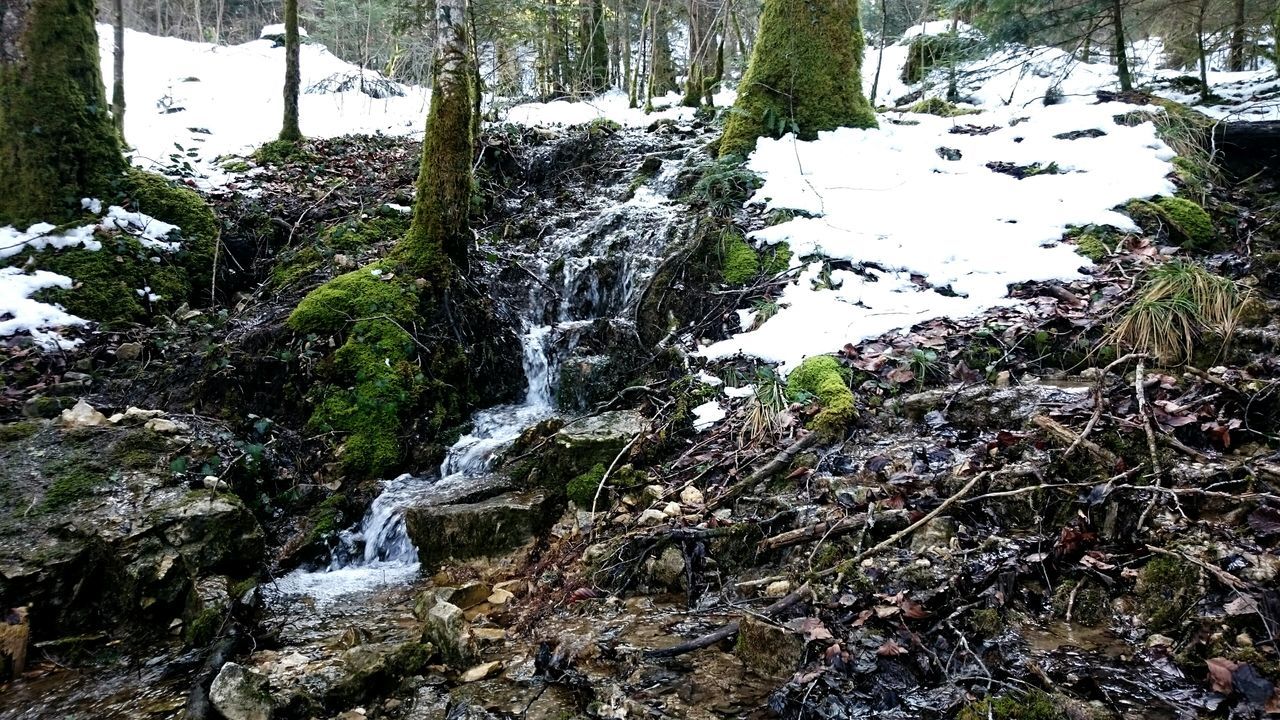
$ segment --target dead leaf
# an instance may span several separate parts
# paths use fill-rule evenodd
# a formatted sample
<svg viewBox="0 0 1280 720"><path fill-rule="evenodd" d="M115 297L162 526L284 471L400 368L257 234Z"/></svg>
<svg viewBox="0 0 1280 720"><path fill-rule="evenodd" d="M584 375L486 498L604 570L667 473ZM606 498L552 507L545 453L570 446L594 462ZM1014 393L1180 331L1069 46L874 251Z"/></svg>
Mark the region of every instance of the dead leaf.
<svg viewBox="0 0 1280 720"><path fill-rule="evenodd" d="M924 608L923 605L909 598L903 598L898 605L904 616L909 619L920 619L928 617L932 614Z"/></svg>
<svg viewBox="0 0 1280 720"><path fill-rule="evenodd" d="M1213 691L1226 695L1230 694L1233 688L1232 675L1238 664L1223 657L1215 657L1206 661L1209 673L1209 678Z"/></svg>
<svg viewBox="0 0 1280 720"><path fill-rule="evenodd" d="M906 654L910 651L900 646L894 639L887 639L876 651L877 655L887 657L893 657Z"/></svg>

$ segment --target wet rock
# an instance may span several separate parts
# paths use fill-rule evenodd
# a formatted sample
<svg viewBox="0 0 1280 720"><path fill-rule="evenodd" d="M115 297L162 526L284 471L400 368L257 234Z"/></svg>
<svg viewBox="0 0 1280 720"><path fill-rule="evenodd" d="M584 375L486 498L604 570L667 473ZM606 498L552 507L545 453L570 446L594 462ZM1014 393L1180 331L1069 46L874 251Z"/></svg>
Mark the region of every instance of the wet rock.
<svg viewBox="0 0 1280 720"><path fill-rule="evenodd" d="M83 400L79 400L75 406L62 412L60 418L61 423L68 428L87 427L101 427L109 424L107 417Z"/></svg>
<svg viewBox="0 0 1280 720"><path fill-rule="evenodd" d="M431 643L444 657L452 662L460 661L471 656L470 638L466 621L462 609L451 603L444 601L439 601L428 611L425 626L423 630L423 640Z"/></svg>
<svg viewBox="0 0 1280 720"><path fill-rule="evenodd" d="M23 413L25 417L50 419L57 417L65 410L75 405L77 399L69 397L58 397L43 395L38 395L27 400L23 407Z"/></svg>
<svg viewBox="0 0 1280 720"><path fill-rule="evenodd" d="M270 720L273 715L273 706L267 677L233 662L227 662L221 669L215 678L210 688L209 697L212 704L226 720Z"/></svg>
<svg viewBox="0 0 1280 720"><path fill-rule="evenodd" d="M125 343L121 343L116 349L115 355L118 360L125 361L137 361L142 355L143 351L143 347L140 343L130 342Z"/></svg>
<svg viewBox="0 0 1280 720"><path fill-rule="evenodd" d="M476 503L437 506L413 507L406 512L407 531L418 550L419 558L423 565L432 568L447 558L462 559L492 555L515 548L527 541L552 521L547 494L540 490L520 493L509 493Z"/></svg>
<svg viewBox="0 0 1280 720"><path fill-rule="evenodd" d="M765 677L781 679L791 675L801 660L803 653L803 643L799 637L786 629L774 625L750 615L745 615L741 619L737 643L734 652L743 663L752 670Z"/></svg>
<svg viewBox="0 0 1280 720"><path fill-rule="evenodd" d="M491 605L499 606L507 604L515 596L509 590L503 589L494 589L487 599L486 601Z"/></svg>
<svg viewBox="0 0 1280 720"><path fill-rule="evenodd" d="M649 568L650 576L654 584L658 586L673 589L680 589L684 583L686 564L683 554L678 547L669 546L658 557L651 559Z"/></svg>
<svg viewBox="0 0 1280 720"><path fill-rule="evenodd" d="M501 669L504 664L500 661L491 661L473 667L465 671L459 677L459 682L464 683L478 682L487 678L493 675Z"/></svg>
<svg viewBox="0 0 1280 720"><path fill-rule="evenodd" d="M958 427L987 429L994 428L1011 429L1021 427L1044 406L1050 404L1067 404L1080 399L1081 395L1073 390L1033 383L1006 387L982 386L936 389L910 395L900 401L900 408L908 418L918 422L923 421L932 413L944 413L946 421Z"/></svg>

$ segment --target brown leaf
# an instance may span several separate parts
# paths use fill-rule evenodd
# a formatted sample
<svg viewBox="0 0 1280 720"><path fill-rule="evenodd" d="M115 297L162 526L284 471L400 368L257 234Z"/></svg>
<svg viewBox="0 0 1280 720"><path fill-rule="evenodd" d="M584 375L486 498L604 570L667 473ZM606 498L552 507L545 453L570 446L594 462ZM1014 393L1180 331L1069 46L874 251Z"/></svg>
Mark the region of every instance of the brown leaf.
<svg viewBox="0 0 1280 720"><path fill-rule="evenodd" d="M1223 657L1215 657L1206 661L1209 673L1209 678L1212 688L1216 692L1229 695L1233 690L1232 674L1239 664Z"/></svg>
<svg viewBox="0 0 1280 720"><path fill-rule="evenodd" d="M801 631L804 633L806 642L817 640L832 640L833 636L820 620L816 618L805 618L801 624Z"/></svg>
<svg viewBox="0 0 1280 720"><path fill-rule="evenodd" d="M920 619L928 617L932 614L924 608L922 604L909 598L903 598L898 605L902 612L904 617L911 619Z"/></svg>
<svg viewBox="0 0 1280 720"><path fill-rule="evenodd" d="M893 606L877 606L875 609L876 616L881 619L892 617L900 613L900 608Z"/></svg>
<svg viewBox="0 0 1280 720"><path fill-rule="evenodd" d="M887 657L892 657L906 654L910 651L900 646L894 639L887 639L876 651L877 655Z"/></svg>
<svg viewBox="0 0 1280 720"><path fill-rule="evenodd" d="M863 610L851 624L854 627L862 627L868 619L870 619L873 614L873 610Z"/></svg>

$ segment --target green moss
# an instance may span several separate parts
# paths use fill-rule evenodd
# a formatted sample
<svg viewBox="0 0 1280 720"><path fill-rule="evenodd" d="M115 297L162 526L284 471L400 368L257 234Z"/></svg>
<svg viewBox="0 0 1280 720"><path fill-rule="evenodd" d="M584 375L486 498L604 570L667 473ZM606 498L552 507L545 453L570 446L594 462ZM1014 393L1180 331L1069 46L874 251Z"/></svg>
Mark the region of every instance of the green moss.
<svg viewBox="0 0 1280 720"><path fill-rule="evenodd" d="M793 131L802 139L815 139L818 132L843 127L868 128L877 126L876 116L861 89L861 65L864 43L857 0L776 0L765 5L750 63L739 86L738 100L729 116L718 150L721 156L750 154L760 136L777 137Z"/></svg>
<svg viewBox="0 0 1280 720"><path fill-rule="evenodd" d="M918 101L908 108L908 112L933 115L946 118L975 114L981 111L970 108L961 108L954 104L938 97L930 97Z"/></svg>
<svg viewBox="0 0 1280 720"><path fill-rule="evenodd" d="M308 150L304 144L289 140L274 140L263 144L253 154L254 161L263 166L277 166L292 163L308 163L317 160L316 156Z"/></svg>
<svg viewBox="0 0 1280 720"><path fill-rule="evenodd" d="M164 177L134 168L128 171L126 181L127 207L179 227L176 239L182 243L174 260L186 273L191 292L191 300L207 305L213 276L213 259L221 228L212 208L199 194Z"/></svg>
<svg viewBox="0 0 1280 720"><path fill-rule="evenodd" d="M290 286L313 275L325 265L326 258L318 248L308 245L292 251L285 251L271 270L271 283L274 287L282 289Z"/></svg>
<svg viewBox="0 0 1280 720"><path fill-rule="evenodd" d="M150 430L140 429L126 433L112 445L108 455L112 464L127 469L141 469L154 468L168 457L169 441L165 436Z"/></svg>
<svg viewBox="0 0 1280 720"><path fill-rule="evenodd" d="M31 420L4 424L0 426L0 443L12 443L27 439L39 431L42 424L39 421Z"/></svg>
<svg viewBox="0 0 1280 720"><path fill-rule="evenodd" d="M792 395L807 394L816 396L824 408L814 420L814 428L825 436L832 437L841 434L856 415L853 395L846 382L842 365L833 357L824 355L808 358L787 377L788 392Z"/></svg>
<svg viewBox="0 0 1280 720"><path fill-rule="evenodd" d="M1039 690L1033 690L1023 695L1005 695L980 700L970 703L957 714L956 720L1067 720L1069 716L1053 697Z"/></svg>
<svg viewBox="0 0 1280 720"><path fill-rule="evenodd" d="M793 254L789 244L784 242L768 246L764 250L761 265L765 275L773 276L783 272L790 268L790 264Z"/></svg>
<svg viewBox="0 0 1280 720"><path fill-rule="evenodd" d="M320 235L320 245L332 251L348 253L360 251L387 240L397 240L405 235L409 225L408 217L401 213L392 215L382 215L356 220L348 220L328 227Z"/></svg>
<svg viewBox="0 0 1280 720"><path fill-rule="evenodd" d="M608 118L601 117L590 121L585 124L585 129L588 135L593 137L601 135L611 135L621 131L622 127L619 123Z"/></svg>
<svg viewBox="0 0 1280 720"><path fill-rule="evenodd" d="M1170 239L1182 247L1200 250L1211 250L1219 245L1218 234L1211 217L1202 207L1192 201L1177 197L1162 197L1154 201L1136 200L1129 203L1128 209L1135 219L1148 221L1155 224L1167 226Z"/></svg>
<svg viewBox="0 0 1280 720"><path fill-rule="evenodd" d="M730 227L722 233L721 240L722 274L724 281L728 284L734 286L740 286L756 277L760 271L759 257L756 252L745 240L741 233Z"/></svg>
<svg viewBox="0 0 1280 720"><path fill-rule="evenodd" d="M0 225L67 220L78 214L80 197L114 198L125 166L103 88L95 20L95 3L91 0L33 0L13 7L12 17L6 16L4 60L0 60L0 183ZM18 8L30 7L25 14Z"/></svg>
<svg viewBox="0 0 1280 720"><path fill-rule="evenodd" d="M590 509L601 481L606 471L604 463L599 463L587 471L570 480L566 488L567 497L580 509Z"/></svg>
<svg viewBox="0 0 1280 720"><path fill-rule="evenodd" d="M910 85L922 82L929 71L936 67L945 66L967 59L977 45L974 40L960 36L958 33L949 32L935 35L918 35L909 42L907 59L900 76L903 81Z"/></svg>
<svg viewBox="0 0 1280 720"><path fill-rule="evenodd" d="M344 331L358 320L383 316L399 322L410 322L417 313L417 291L412 283L392 276L387 263L379 263L337 277L312 291L299 304L288 319L288 325L296 331L306 333L336 333Z"/></svg>
<svg viewBox="0 0 1280 720"><path fill-rule="evenodd" d="M1146 618L1148 627L1154 631L1163 631L1175 628L1198 601L1200 594L1200 579L1198 567L1181 559L1161 555L1154 559L1143 568L1135 585L1135 592L1138 596L1140 613Z"/></svg>
<svg viewBox="0 0 1280 720"><path fill-rule="evenodd" d="M310 529L307 539L308 544L319 542L339 531L346 525L344 509L347 503L347 498L344 494L338 493L326 498L309 513Z"/></svg>
<svg viewBox="0 0 1280 720"><path fill-rule="evenodd" d="M1096 626L1104 623L1109 618L1109 598L1104 588L1097 583L1087 580L1082 583L1074 580L1068 580L1058 585L1052 599L1052 608L1055 616L1065 619L1070 612L1071 622L1086 626Z"/></svg>
<svg viewBox="0 0 1280 720"><path fill-rule="evenodd" d="M110 480L104 468L92 463L66 460L47 467L45 471L51 480L42 503L42 509L49 511L64 508L92 495Z"/></svg>
<svg viewBox="0 0 1280 720"><path fill-rule="evenodd" d="M974 611L969 618L969 625L981 638L990 638L999 633L1004 628L999 611L993 608L983 608Z"/></svg>
<svg viewBox="0 0 1280 720"><path fill-rule="evenodd" d="M214 640L221 628L224 618L223 612L216 608L205 608L196 615L188 624L183 634L185 642L191 647L205 647Z"/></svg>
<svg viewBox="0 0 1280 720"><path fill-rule="evenodd" d="M1075 241L1077 252L1095 262L1099 262L1105 259L1111 253L1107 247L1097 235L1089 232L1085 232L1076 237Z"/></svg>

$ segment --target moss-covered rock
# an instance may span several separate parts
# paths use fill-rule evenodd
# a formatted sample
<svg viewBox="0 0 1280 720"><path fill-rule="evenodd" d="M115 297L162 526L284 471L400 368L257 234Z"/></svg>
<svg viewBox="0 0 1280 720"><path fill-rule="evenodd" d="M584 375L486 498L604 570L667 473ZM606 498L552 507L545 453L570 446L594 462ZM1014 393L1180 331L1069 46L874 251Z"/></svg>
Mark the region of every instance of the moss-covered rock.
<svg viewBox="0 0 1280 720"><path fill-rule="evenodd" d="M1198 601L1201 594L1199 568L1181 559L1162 555L1154 559L1143 568L1135 585L1135 592L1139 600L1139 609L1150 629L1154 631L1161 631L1175 628Z"/></svg>
<svg viewBox="0 0 1280 720"><path fill-rule="evenodd" d="M1178 197L1162 197L1153 201L1141 200L1132 201L1128 206L1129 213L1138 221L1167 229L1170 240L1183 247L1198 250L1213 250L1220 245L1219 236L1211 217L1201 206L1190 200Z"/></svg>
<svg viewBox="0 0 1280 720"><path fill-rule="evenodd" d="M908 45L908 55L900 76L902 81L910 85L921 83L931 69L964 61L970 57L978 44L975 40L953 32L932 35L919 35L912 39Z"/></svg>
<svg viewBox="0 0 1280 720"><path fill-rule="evenodd" d="M788 375L787 382L788 393L794 396L804 394L815 396L821 402L823 409L813 421L814 429L827 436L835 436L841 434L856 416L854 397L846 381L844 369L833 356L811 356Z"/></svg>
<svg viewBox="0 0 1280 720"><path fill-rule="evenodd" d="M929 97L916 102L907 109L908 112L933 115L946 118L975 114L981 111L973 108L962 108L944 99L937 97Z"/></svg>
<svg viewBox="0 0 1280 720"><path fill-rule="evenodd" d="M740 84L738 99L728 119L719 147L720 156L750 154L759 136L776 137L793 131L802 139L815 139L818 132L843 127L868 128L877 127L876 115L861 90L861 66L864 42L857 0L773 0L765 5L749 66Z"/></svg>
<svg viewBox="0 0 1280 720"><path fill-rule="evenodd" d="M1068 580L1058 585L1052 599L1052 608L1055 616L1066 619L1074 623L1086 626L1096 626L1105 623L1109 616L1110 599L1106 591L1100 584L1087 579L1082 581Z"/></svg>
<svg viewBox="0 0 1280 720"><path fill-rule="evenodd" d="M570 480L566 487L567 497L580 509L591 509L598 489L606 471L605 463L598 463L592 468ZM602 494L607 500L607 492Z"/></svg>
<svg viewBox="0 0 1280 720"><path fill-rule="evenodd" d="M759 258L756 252L746 241L742 234L735 229L729 228L723 232L721 239L722 275L726 284L733 286L741 286L756 277L760 271L760 265Z"/></svg>

